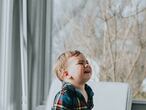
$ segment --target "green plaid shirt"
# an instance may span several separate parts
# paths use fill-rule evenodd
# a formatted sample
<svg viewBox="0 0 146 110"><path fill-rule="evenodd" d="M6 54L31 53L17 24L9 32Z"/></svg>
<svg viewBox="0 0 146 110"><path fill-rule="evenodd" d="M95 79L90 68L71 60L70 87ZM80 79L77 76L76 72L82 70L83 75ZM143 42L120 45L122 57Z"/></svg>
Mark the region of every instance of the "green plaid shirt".
<svg viewBox="0 0 146 110"><path fill-rule="evenodd" d="M63 85L62 90L57 93L55 97L54 102L52 109L53 110L91 110L93 107L93 96L94 94L91 88L86 84L85 85L85 89L87 93L88 97L88 101L86 102L84 97L79 90L76 89L72 84L65 82L63 82Z"/></svg>

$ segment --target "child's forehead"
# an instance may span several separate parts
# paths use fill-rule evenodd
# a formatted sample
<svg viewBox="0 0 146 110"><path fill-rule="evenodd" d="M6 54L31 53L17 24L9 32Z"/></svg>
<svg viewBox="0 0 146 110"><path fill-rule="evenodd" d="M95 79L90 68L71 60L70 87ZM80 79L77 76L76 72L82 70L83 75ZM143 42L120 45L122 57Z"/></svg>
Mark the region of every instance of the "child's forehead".
<svg viewBox="0 0 146 110"><path fill-rule="evenodd" d="M69 63L71 61L86 61L86 59L84 55L83 54L79 54L81 55L69 57L68 59Z"/></svg>

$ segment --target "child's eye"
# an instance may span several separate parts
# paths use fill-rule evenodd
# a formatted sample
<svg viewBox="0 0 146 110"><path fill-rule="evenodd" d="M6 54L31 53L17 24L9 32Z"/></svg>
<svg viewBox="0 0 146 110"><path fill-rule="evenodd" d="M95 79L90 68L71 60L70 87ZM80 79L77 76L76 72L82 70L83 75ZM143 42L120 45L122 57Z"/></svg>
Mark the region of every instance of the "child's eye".
<svg viewBox="0 0 146 110"><path fill-rule="evenodd" d="M81 62L77 63L80 65L83 65L83 63Z"/></svg>
<svg viewBox="0 0 146 110"><path fill-rule="evenodd" d="M88 60L87 62L86 60L86 64L89 64Z"/></svg>

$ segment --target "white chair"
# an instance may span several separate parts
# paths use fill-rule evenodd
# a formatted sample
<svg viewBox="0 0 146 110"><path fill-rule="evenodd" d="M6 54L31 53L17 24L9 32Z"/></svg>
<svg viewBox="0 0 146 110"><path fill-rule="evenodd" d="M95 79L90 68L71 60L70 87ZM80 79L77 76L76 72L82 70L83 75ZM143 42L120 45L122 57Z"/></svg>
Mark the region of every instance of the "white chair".
<svg viewBox="0 0 146 110"><path fill-rule="evenodd" d="M97 82L99 83L92 82L87 83L90 85L94 92L94 96L93 100L94 102L94 106L93 110L131 110L132 100L131 90L128 84L126 83L104 82Z"/></svg>
<svg viewBox="0 0 146 110"><path fill-rule="evenodd" d="M131 90L128 84L127 83L123 83L107 82L97 82L90 80L88 83L93 90L94 94L93 100L94 102L94 106L93 110L131 110L132 101ZM51 107L53 103L54 98L56 94L61 88L61 82L56 79L52 82L48 98L48 100L46 104L46 109L44 110L51 110Z"/></svg>

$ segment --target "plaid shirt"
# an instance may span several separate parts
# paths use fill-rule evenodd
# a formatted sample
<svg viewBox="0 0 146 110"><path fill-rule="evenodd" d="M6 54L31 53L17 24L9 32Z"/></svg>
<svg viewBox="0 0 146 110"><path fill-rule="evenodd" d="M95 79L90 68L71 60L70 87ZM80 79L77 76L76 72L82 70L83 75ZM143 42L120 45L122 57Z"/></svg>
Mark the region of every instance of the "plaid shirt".
<svg viewBox="0 0 146 110"><path fill-rule="evenodd" d="M88 97L88 101L86 102L84 97L79 90L76 89L72 84L65 82L63 82L63 85L62 90L57 93L55 97L54 102L52 109L53 110L91 110L93 107L93 94L94 94L91 88L86 84L85 85L85 89L87 93Z"/></svg>

